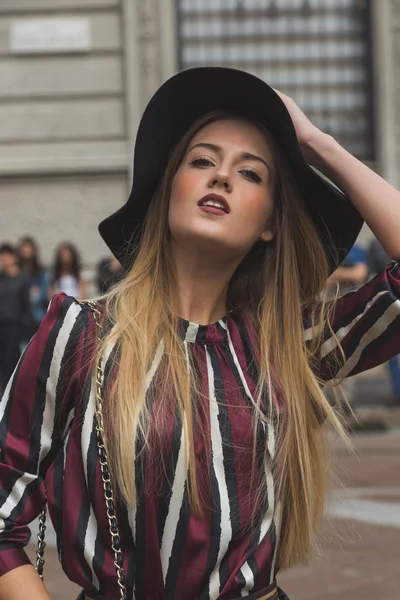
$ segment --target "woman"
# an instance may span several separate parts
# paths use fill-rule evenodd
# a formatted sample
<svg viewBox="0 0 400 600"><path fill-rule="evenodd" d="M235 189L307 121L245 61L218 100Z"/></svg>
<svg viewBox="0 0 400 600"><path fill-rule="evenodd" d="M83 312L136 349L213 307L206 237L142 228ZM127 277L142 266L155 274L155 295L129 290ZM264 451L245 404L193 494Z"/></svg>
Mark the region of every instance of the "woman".
<svg viewBox="0 0 400 600"><path fill-rule="evenodd" d="M29 291L32 319L26 325L23 335L24 341L29 341L32 336L37 330L41 321L45 315L48 302L48 279L45 271L41 265L37 245L33 238L29 237L24 237L19 242L17 251L18 253L18 259L21 271Z"/></svg>
<svg viewBox="0 0 400 600"><path fill-rule="evenodd" d="M49 290L49 299L51 300L55 293L62 292L77 298L86 298L86 284L81 276L81 267L79 254L74 245L68 242L64 242L59 245L55 254L51 284Z"/></svg>
<svg viewBox="0 0 400 600"><path fill-rule="evenodd" d="M393 258L400 255L398 192L311 124L292 101L249 74L231 69L203 68L181 72L161 87L148 105L139 128L135 152L135 177L128 204L100 224L101 234L128 274L94 310L62 294L56 296L36 337L30 345L0 405L2 509L0 600L26 597L39 600L49 598L21 548L28 538L28 523L42 511L46 498L57 535L61 563L68 577L84 589L80 598L190 599L285 598L274 580L280 567L305 561L309 557L323 506L326 467L324 445L327 425L344 435L339 420L320 389L323 384L372 367L399 351L400 273L395 263L363 288L331 305L318 300L328 275L342 261L358 235L364 217ZM297 137L307 160L328 175L347 193L347 197L309 168L302 156ZM29 416L23 423L15 414L24 408Z"/></svg>

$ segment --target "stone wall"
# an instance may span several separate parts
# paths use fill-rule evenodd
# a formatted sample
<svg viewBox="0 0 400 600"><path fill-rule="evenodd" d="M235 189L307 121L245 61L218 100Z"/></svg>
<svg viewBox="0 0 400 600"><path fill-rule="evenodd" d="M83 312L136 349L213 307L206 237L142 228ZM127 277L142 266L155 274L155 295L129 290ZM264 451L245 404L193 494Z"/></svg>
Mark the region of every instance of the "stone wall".
<svg viewBox="0 0 400 600"><path fill-rule="evenodd" d="M68 239L77 244L87 270L108 251L97 233L97 222L124 203L128 195L132 173L132 154L136 132L141 113L150 96L164 80L176 71L176 45L174 25L174 0L33 0L0 0L0 219L0 241L16 242L20 236L31 234L39 240L44 261L50 263L57 242ZM14 25L32 19L38 20L59 19L64 22L72 17L85 21L90 30L90 46L81 51L75 49L15 52L11 35Z"/></svg>
<svg viewBox="0 0 400 600"><path fill-rule="evenodd" d="M14 242L21 236L29 233L39 240L45 262L50 263L55 245L62 240L68 239L76 243L84 258L85 265L89 266L108 252L96 231L98 221L121 205L127 197L131 157L127 145L122 23L122 6L120 0L60 0L56 2L43 0L3 0L0 4L0 139L0 182L1 238ZM11 44L11 32L14 25L32 19L44 23L48 18L64 21L76 17L88 23L91 34L90 48L81 52L70 51L15 52Z"/></svg>

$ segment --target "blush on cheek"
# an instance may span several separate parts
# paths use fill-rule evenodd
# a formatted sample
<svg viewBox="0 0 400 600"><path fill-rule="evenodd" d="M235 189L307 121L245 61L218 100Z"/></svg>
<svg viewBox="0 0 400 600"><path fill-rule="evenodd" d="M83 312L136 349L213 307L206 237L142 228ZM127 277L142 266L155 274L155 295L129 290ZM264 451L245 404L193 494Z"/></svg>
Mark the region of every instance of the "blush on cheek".
<svg viewBox="0 0 400 600"><path fill-rule="evenodd" d="M191 175L185 171L178 171L173 181L171 193L171 201L175 200L179 200L183 198L187 198L191 190L193 194L193 181Z"/></svg>
<svg viewBox="0 0 400 600"><path fill-rule="evenodd" d="M273 201L271 197L266 198L265 194L261 194L256 196L252 195L252 196L244 200L243 205L246 207L244 212L247 219L261 223L268 221L273 209Z"/></svg>

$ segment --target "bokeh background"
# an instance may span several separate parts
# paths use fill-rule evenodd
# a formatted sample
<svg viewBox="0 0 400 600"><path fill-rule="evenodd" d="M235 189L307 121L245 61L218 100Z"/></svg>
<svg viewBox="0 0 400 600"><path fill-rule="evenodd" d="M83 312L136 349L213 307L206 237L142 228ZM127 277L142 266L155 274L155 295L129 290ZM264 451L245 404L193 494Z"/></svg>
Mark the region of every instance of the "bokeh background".
<svg viewBox="0 0 400 600"><path fill-rule="evenodd" d="M50 268L56 246L66 240L77 246L89 295L97 294L96 281L99 263L109 252L97 233L97 222L124 203L130 190L134 141L140 116L153 91L167 78L182 69L199 65L222 65L246 69L292 96L318 126L338 139L349 150L396 186L400 186L400 0L0 0L0 241L15 244L26 234L36 239L44 266ZM357 379L354 405L359 419L358 432L354 436L358 457L348 456L340 446L335 447L335 470L347 486L347 491L334 491L329 511L333 526L345 535L333 539L324 525L323 550L311 566L282 573L281 581L292 600L337 598L341 594L356 599L400 599L400 410L387 407L392 393L385 368ZM50 542L47 579L53 600L76 597L77 590L65 582L56 565L56 551ZM373 234L365 227L357 244L367 249Z"/></svg>

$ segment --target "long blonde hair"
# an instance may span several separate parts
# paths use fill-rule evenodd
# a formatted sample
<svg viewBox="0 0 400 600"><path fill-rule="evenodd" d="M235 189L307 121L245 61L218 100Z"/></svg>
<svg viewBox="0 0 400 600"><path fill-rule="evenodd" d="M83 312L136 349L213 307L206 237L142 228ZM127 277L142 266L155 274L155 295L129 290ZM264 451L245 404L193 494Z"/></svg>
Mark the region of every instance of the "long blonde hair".
<svg viewBox="0 0 400 600"><path fill-rule="evenodd" d="M267 384L271 400L278 392L285 404L277 421L278 453L275 467L280 503L283 508L280 541L279 563L286 566L307 560L314 543L316 526L323 512L327 470L323 421L344 435L340 422L322 392L320 384L311 366L316 359L321 339L316 336L310 349L303 340L303 311L308 308L316 332L327 326L330 304L318 301L328 275L327 258L316 230L306 211L282 152L270 134L263 129L274 156L274 206L272 220L275 238L271 243L257 243L241 263L230 281L227 296L227 309L239 310L250 320L259 337L260 371L257 394L259 404L257 419L265 419L259 400ZM135 260L125 279L110 292L106 301L106 313L111 326L99 350L99 357L111 343L116 345L116 374L105 404L105 421L107 446L112 473L122 499L131 507L136 501L135 461L139 448L149 448L150 407L146 378L157 352L164 352L158 383L169 398L173 389L174 412L178 408L186 439L188 471L187 477L188 495L193 511L199 515L202 510L201 494L197 485L194 439L193 390L198 391L194 365L189 366L179 329L179 320L170 306L175 284L169 244L168 207L173 179L190 141L197 132L215 120L232 118L231 114L223 112L208 114L193 125L172 151L163 177L151 202L139 245L134 248Z"/></svg>

